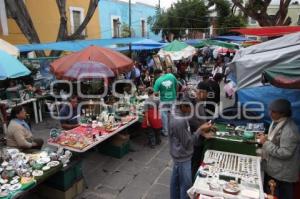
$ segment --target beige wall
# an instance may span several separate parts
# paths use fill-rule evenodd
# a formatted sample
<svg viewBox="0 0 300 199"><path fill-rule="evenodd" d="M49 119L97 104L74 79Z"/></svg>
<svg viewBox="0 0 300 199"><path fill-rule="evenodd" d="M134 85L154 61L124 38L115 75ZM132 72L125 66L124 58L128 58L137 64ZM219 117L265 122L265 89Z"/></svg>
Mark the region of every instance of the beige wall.
<svg viewBox="0 0 300 199"><path fill-rule="evenodd" d="M52 42L56 40L57 35L60 21L58 9L55 0L26 0L25 2L28 10L31 16L34 25L40 38L41 42ZM28 42L21 32L16 24L13 19L8 19L8 25L9 35L7 36L0 35L0 38L2 38L13 44L23 44ZM87 39L91 39L100 38L99 16L98 9L97 9L94 14L87 27L86 31L87 35ZM68 30L69 34L71 33L70 16L70 11L69 7L81 7L84 11L84 17L88 9L89 1L85 0L67 0L66 8L68 21Z"/></svg>

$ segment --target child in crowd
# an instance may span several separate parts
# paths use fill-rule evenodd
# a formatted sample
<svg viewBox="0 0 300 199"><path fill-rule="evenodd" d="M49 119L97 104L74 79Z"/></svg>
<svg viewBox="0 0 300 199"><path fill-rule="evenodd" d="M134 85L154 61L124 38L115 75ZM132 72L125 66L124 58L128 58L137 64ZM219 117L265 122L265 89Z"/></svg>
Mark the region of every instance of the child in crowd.
<svg viewBox="0 0 300 199"><path fill-rule="evenodd" d="M162 123L159 112L159 99L155 97L153 88L149 87L148 89L147 87L147 93L149 98L145 101L144 110L144 119L142 123L142 128L143 128L147 129L148 141L149 144L152 149L155 145L159 145L161 142L160 136L160 132L162 127Z"/></svg>

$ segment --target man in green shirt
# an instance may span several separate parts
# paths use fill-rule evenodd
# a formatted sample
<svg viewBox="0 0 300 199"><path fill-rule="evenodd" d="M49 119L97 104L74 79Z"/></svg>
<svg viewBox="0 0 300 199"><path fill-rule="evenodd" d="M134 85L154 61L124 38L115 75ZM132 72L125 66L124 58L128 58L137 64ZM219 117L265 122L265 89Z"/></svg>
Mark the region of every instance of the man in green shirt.
<svg viewBox="0 0 300 199"><path fill-rule="evenodd" d="M171 108L173 103L176 99L177 95L177 80L175 76L171 73L167 73L163 74L161 70L157 70L156 72L159 76L159 78L155 80L154 89L155 92L160 94L160 103L161 103L160 107L160 111L162 119L163 128L163 132L162 132L164 136L168 136L168 114Z"/></svg>

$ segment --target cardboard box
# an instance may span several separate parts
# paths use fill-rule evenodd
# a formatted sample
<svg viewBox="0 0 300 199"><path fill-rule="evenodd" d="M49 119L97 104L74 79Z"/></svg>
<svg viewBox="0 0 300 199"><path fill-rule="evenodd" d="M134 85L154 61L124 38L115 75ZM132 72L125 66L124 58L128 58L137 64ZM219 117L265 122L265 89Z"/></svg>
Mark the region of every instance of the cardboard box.
<svg viewBox="0 0 300 199"><path fill-rule="evenodd" d="M113 146L121 147L122 146L129 141L130 137L129 134L124 134L126 135L122 134L118 134L116 135L112 138L111 142Z"/></svg>

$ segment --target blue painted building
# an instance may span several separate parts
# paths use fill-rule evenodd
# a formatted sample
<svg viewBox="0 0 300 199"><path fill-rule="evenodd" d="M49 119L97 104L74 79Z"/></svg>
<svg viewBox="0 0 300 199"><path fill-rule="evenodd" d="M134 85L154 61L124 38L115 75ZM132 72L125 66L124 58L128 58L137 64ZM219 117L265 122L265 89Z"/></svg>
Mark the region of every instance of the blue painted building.
<svg viewBox="0 0 300 199"><path fill-rule="evenodd" d="M101 0L99 3L99 19L101 30L101 38L106 39L118 37L122 37L122 28L124 23L128 25L129 23L129 5L128 0ZM150 27L147 23L147 19L151 16L151 17L155 16L156 11L155 6L153 6L137 2L132 0L131 9L132 16L131 19L133 32L131 37L142 37L157 40L161 39L161 35L155 35L152 31L151 33Z"/></svg>

